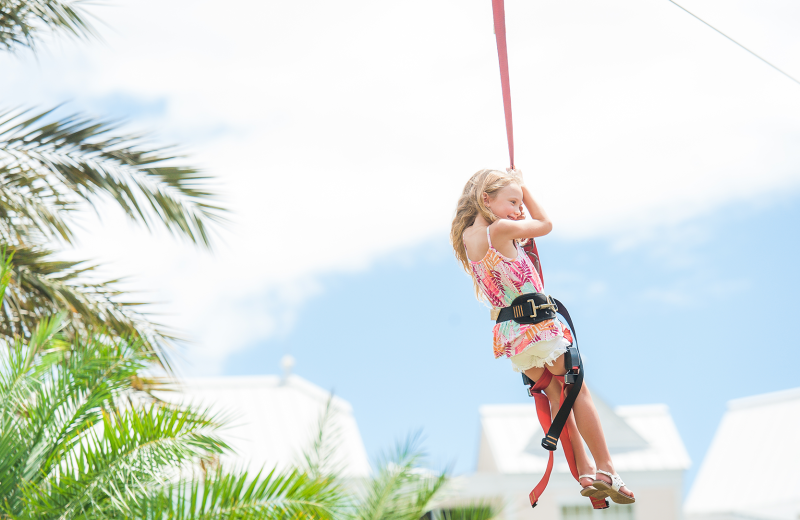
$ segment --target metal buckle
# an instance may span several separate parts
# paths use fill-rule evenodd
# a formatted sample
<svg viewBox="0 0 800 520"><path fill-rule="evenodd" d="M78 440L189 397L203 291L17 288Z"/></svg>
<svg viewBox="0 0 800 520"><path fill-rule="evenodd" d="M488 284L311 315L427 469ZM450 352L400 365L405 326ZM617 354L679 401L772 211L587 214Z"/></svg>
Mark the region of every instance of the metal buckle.
<svg viewBox="0 0 800 520"><path fill-rule="evenodd" d="M531 305L532 310L533 314L529 318L537 318L537 309L546 309L548 308L556 312L558 309L557 305L554 303L551 296L547 294L546 299L547 303L537 306L534 299L527 300Z"/></svg>
<svg viewBox="0 0 800 520"><path fill-rule="evenodd" d="M537 307L534 299L528 299L530 300L527 300L531 305L532 310L533 314L529 317L532 318L536 318L537 316Z"/></svg>

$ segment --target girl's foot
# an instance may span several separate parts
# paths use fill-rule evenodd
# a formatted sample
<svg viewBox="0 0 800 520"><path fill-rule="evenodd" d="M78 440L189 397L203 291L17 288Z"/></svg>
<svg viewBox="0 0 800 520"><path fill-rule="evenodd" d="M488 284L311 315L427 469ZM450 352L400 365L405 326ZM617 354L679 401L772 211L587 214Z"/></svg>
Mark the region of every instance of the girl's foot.
<svg viewBox="0 0 800 520"><path fill-rule="evenodd" d="M617 474L601 470L597 470L597 480L593 481L593 486L597 489L606 493L615 503L622 504L630 504L635 502L634 494L625 485L621 478Z"/></svg>

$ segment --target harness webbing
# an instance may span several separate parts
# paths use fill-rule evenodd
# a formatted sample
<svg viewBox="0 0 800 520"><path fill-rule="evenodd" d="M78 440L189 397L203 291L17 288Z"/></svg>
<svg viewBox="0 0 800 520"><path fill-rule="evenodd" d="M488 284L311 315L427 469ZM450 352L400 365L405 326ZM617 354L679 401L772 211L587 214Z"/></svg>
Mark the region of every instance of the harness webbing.
<svg viewBox="0 0 800 520"><path fill-rule="evenodd" d="M548 450L548 463L544 474L542 478L529 495L531 506L536 507L539 498L547 486L552 472L556 446L555 439L559 439L571 472L574 478L579 481L575 458L568 430L564 427L572 410L575 401L582 387L584 376L583 360L580 360L578 376L574 384L566 385L564 376L555 376L550 372L545 370L543 375L530 387L530 395L534 398L538 420L546 436L542 441L542 445ZM562 385L558 414L553 419L550 402L543 391L551 382L554 376ZM558 300L554 299L560 313L566 320L571 330L574 343L577 349L577 335L576 330L566 306ZM525 246L525 252L530 256L536 256L535 266L542 277L542 272L535 243L531 239L531 243ZM594 509L604 509L608 507L606 499L589 497Z"/></svg>
<svg viewBox="0 0 800 520"><path fill-rule="evenodd" d="M568 430L564 427L582 386L584 375L583 365L581 360L577 378L574 384L566 385L564 376L553 376L551 372L545 370L543 375L530 388L530 394L535 400L537 416L543 431L548 433L542 441L542 446L548 449L548 463L544 474L542 478L529 495L531 506L536 507L539 498L548 484L553 467L554 453L556 446L554 439L559 439L573 477L578 481L579 474L576 466L575 457ZM555 418L551 419L552 413L549 398L542 392L551 382L554 377L562 384L560 399L559 410ZM566 320L572 331L573 341L577 349L577 336L574 325L566 308L560 301L555 300L558 307L558 311ZM608 507L606 499L589 497L594 509L604 509Z"/></svg>
<svg viewBox="0 0 800 520"><path fill-rule="evenodd" d="M511 168L514 169L514 154L513 131L509 71L507 52L505 20L504 4L504 0L492 0L494 23L500 69L502 93L504 108L510 163Z"/></svg>
<svg viewBox="0 0 800 520"><path fill-rule="evenodd" d="M555 450L555 439L559 438L559 434L564 427L578 395L582 387L584 376L584 371L582 361L579 366L579 372L576 380L574 384L570 386L566 399L563 396L567 385L562 385L562 399L559 411L553 420L549 430L545 438L542 442L543 447L550 450ZM577 334L573 323L566 307L559 300L554 299L558 307L558 311L566 319L571 330L574 344L577 348ZM549 447L550 443L546 441L552 440L552 447ZM569 370L572 367L565 367ZM563 377L561 377L562 382L563 384Z"/></svg>

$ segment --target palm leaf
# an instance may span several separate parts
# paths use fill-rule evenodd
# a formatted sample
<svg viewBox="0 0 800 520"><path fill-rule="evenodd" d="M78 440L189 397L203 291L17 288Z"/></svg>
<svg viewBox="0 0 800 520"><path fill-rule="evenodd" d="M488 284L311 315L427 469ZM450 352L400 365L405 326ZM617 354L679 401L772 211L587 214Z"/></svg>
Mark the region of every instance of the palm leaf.
<svg viewBox="0 0 800 520"><path fill-rule="evenodd" d="M144 520L234 520L257 519L332 519L341 508L343 495L331 479L316 479L305 473L295 470L281 473L274 469L265 475L260 472L252 477L246 472L226 473L219 468L202 480L196 479L160 487L139 500L135 517Z"/></svg>
<svg viewBox="0 0 800 520"><path fill-rule="evenodd" d="M169 405L162 402L125 398L133 395L129 389L130 380L148 365L147 357L134 345L124 341L109 343L108 338L96 339L85 345L66 344L58 338L58 320L52 320L36 331L32 338L41 342L37 348L18 342L7 354L0 376L0 474L6 514L19 517L44 518L75 518L93 511L107 511L124 516L130 514L132 501L144 490L163 482L178 469L186 464L217 455L230 448L213 432L220 427L219 419L202 410Z"/></svg>
<svg viewBox="0 0 800 520"><path fill-rule="evenodd" d="M0 47L4 47L8 50L13 50L19 47L34 48L36 41L35 37L40 33L46 30L64 33L77 37L86 37L94 35L93 27L88 23L85 14L79 5L80 1L66 2L55 0L3 0L0 4Z"/></svg>
<svg viewBox="0 0 800 520"><path fill-rule="evenodd" d="M333 393L328 398L325 407L319 416L316 432L310 447L302 453L302 469L314 478L319 479L329 477L333 478L340 473L342 469L341 465L336 459L337 450L343 441L343 435L341 426L337 419L337 414L333 404Z"/></svg>
<svg viewBox="0 0 800 520"><path fill-rule="evenodd" d="M123 210L127 216L150 229L161 224L174 234L206 246L210 245L209 222L223 223L224 208L211 202L216 196L209 186L210 177L196 169L174 164L182 158L168 149L148 147L145 137L118 133L117 125L76 115L55 119L52 110L36 114L6 112L0 115L0 183L0 238L11 244L40 243L42 239L57 237L69 242L74 238L65 216L83 203L95 204L103 199L111 200Z"/></svg>
<svg viewBox="0 0 800 520"><path fill-rule="evenodd" d="M497 508L490 504L486 503L479 503L475 504L442 509L430 513L422 520L491 520L497 517L498 513Z"/></svg>
<svg viewBox="0 0 800 520"><path fill-rule="evenodd" d="M351 514L352 520L418 520L428 511L435 495L442 489L448 478L446 472L438 474L419 468L418 463L423 459L423 454L419 447L420 435L411 436L396 448L395 452L381 463L379 473L367 485L365 492L358 497L355 509Z"/></svg>
<svg viewBox="0 0 800 520"><path fill-rule="evenodd" d="M93 331L101 331L113 337L125 337L138 342L142 351L149 353L151 359L158 361L165 369L170 367L168 351L175 336L151 320L148 315L134 310L142 304L131 302L121 302L118 298L123 294L115 288L115 280L90 283L84 280L96 267L82 262L58 261L50 259L52 253L48 250L9 246L4 256L0 250L0 262L12 254L15 262L4 271L8 283L0 308L0 335L11 339L18 336L26 339L44 317L61 312L66 313L67 322L64 331L68 339L88 336Z"/></svg>

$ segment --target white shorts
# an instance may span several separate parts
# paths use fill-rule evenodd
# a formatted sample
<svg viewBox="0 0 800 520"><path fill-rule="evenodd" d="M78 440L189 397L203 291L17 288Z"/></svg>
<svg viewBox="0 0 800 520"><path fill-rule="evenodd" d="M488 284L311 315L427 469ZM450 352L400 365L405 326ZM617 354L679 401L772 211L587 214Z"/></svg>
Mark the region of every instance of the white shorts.
<svg viewBox="0 0 800 520"><path fill-rule="evenodd" d="M552 366L556 359L566 352L568 346L572 343L562 336L553 339L531 343L524 351L509 358L512 363L512 367L515 372L523 372L533 367L541 368L547 365Z"/></svg>

